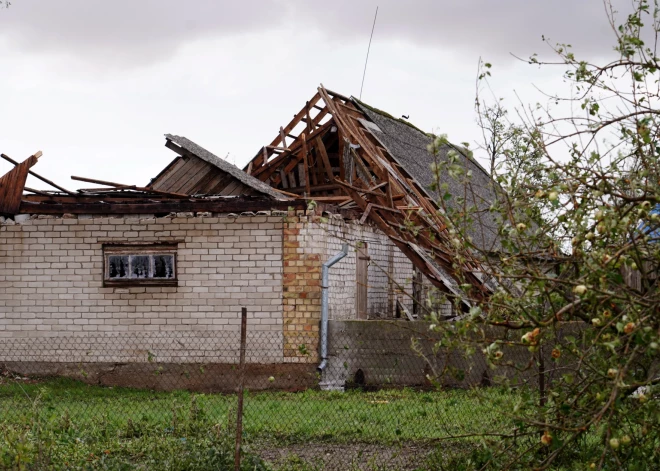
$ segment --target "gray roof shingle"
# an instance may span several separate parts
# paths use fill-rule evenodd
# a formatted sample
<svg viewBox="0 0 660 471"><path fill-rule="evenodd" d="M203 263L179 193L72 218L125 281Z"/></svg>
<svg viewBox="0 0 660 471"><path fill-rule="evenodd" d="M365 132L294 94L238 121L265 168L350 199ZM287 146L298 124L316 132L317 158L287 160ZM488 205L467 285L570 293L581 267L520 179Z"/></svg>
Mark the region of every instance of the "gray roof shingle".
<svg viewBox="0 0 660 471"><path fill-rule="evenodd" d="M387 149L392 156L426 191L430 198L439 201L440 195L434 189L434 176L430 166L437 161L447 161L447 153L453 146L443 146L436 157L428 151L428 147L433 141L433 137L407 123L380 112L353 98L354 104L379 128L369 127L372 133ZM501 250L498 234L496 215L488 210L497 198L498 187L485 169L470 157L459 147L453 147L458 153L465 171L471 171L472 176L467 184L459 181L445 173L441 174L439 184L446 184L452 197L446 204L453 209L459 210L459 198L465 198L467 207L473 206L476 210L472 216L473 222L464 225L463 229L478 249L489 251Z"/></svg>

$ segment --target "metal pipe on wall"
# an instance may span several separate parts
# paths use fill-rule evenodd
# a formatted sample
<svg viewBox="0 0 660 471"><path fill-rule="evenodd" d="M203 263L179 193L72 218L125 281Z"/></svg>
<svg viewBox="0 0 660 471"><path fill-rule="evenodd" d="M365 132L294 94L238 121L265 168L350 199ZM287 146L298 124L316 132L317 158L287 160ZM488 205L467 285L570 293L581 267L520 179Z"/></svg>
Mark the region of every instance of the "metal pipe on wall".
<svg viewBox="0 0 660 471"><path fill-rule="evenodd" d="M322 265L322 277L321 322L321 343L320 350L321 362L317 368L319 372L323 371L327 365L328 349L328 309L329 299L328 295L329 283L329 268L342 259L348 254L348 244L344 243L341 250Z"/></svg>

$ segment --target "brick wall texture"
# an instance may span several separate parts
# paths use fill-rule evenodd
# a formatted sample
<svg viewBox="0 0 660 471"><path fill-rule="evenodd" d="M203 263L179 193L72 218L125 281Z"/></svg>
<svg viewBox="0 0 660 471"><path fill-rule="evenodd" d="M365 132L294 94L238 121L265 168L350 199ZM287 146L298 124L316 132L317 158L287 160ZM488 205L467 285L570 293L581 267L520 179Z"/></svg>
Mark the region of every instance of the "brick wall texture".
<svg viewBox="0 0 660 471"><path fill-rule="evenodd" d="M392 316L393 300L398 297L411 309L411 298L401 293L412 290L413 265L385 236L372 226L313 211L291 211L274 213L214 216L210 214L181 213L167 217L33 217L17 223L8 219L0 224L0 338L23 339L28 342L47 337L133 338L132 351L151 351L149 345L137 348L152 332L160 338L186 334L180 357L198 358L201 354L193 347L195 337L207 338L217 331L239 331L241 305L248 308L248 330L269 333L270 342L280 342L281 358L270 358L279 361L317 361L317 345L298 345L297 333L319 333L322 263L339 251L344 240L350 244L349 255L330 270L330 319L355 319L356 265L355 244L366 241L370 258L368 272L368 314L374 317ZM103 287L103 244L154 243L177 243L178 286ZM76 351L75 345L68 342L69 347L52 354L61 360ZM86 361L94 361L87 352Z"/></svg>

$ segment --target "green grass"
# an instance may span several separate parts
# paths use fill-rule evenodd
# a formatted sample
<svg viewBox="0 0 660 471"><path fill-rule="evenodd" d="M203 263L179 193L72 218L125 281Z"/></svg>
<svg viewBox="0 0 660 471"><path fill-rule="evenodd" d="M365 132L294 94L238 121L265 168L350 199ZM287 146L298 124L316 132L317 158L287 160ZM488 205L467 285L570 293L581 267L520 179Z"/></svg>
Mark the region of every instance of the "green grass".
<svg viewBox="0 0 660 471"><path fill-rule="evenodd" d="M221 463L231 463L231 439L237 401L234 395L189 393L185 391L163 392L92 386L66 379L55 379L37 383L11 382L0 383L0 468L21 459L28 463L48 458L51 469L223 469ZM491 388L478 391L457 390L426 392L403 390L328 392L310 390L296 393L278 392L247 393L245 400L244 436L249 449L258 450L263 446L276 447L299 443L326 443L339 444L366 443L390 445L424 442L438 438L481 431L511 429L511 424L498 411L511 410L512 396L502 390Z"/></svg>

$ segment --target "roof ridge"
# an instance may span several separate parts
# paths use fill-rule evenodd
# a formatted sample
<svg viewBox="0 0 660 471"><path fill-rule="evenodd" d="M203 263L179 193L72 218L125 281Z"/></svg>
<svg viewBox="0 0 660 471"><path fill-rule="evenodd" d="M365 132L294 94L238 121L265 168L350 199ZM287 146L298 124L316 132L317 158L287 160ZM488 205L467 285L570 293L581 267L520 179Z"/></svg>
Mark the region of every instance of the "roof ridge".
<svg viewBox="0 0 660 471"><path fill-rule="evenodd" d="M387 118L398 122L404 124L421 133L429 137L436 137L436 135L432 133L428 133L424 131L410 122L402 118L397 118L385 111L379 109L367 104L359 99L351 95L351 100L355 101L358 104L370 110Z"/></svg>
<svg viewBox="0 0 660 471"><path fill-rule="evenodd" d="M371 111L387 118L406 125L430 138L434 138L438 136L433 133L429 133L424 131L412 123L402 118L397 118L390 114L384 111L367 104L352 95L351 99L361 106L363 106ZM490 173L472 156L472 152L464 146L459 146L448 141L447 143L450 147L458 152L473 163L486 175L491 179L493 178Z"/></svg>

